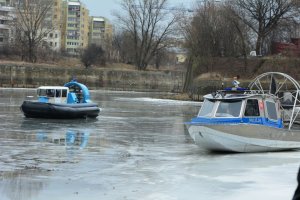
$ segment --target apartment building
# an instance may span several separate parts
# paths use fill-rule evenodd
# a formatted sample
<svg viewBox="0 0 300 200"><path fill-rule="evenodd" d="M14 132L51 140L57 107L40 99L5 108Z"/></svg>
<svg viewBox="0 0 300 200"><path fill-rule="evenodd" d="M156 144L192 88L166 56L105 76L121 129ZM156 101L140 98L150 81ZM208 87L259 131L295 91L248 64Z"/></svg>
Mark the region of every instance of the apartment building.
<svg viewBox="0 0 300 200"><path fill-rule="evenodd" d="M13 7L14 4L20 0L0 0L0 6Z"/></svg>
<svg viewBox="0 0 300 200"><path fill-rule="evenodd" d="M7 0L0 0L0 6L7 6L7 5L9 1Z"/></svg>
<svg viewBox="0 0 300 200"><path fill-rule="evenodd" d="M103 17L92 16L90 17L89 28L89 44L97 44L95 45L100 46L104 49L108 49L110 44L111 44L112 39L113 29L111 24L108 19L107 19Z"/></svg>
<svg viewBox="0 0 300 200"><path fill-rule="evenodd" d="M11 27L12 23L14 19L14 8L9 6L9 2L7 1L0 1L0 47L1 49L7 46L11 43L13 42L14 38L13 34L13 30Z"/></svg>
<svg viewBox="0 0 300 200"><path fill-rule="evenodd" d="M89 12L85 5L78 0L64 0L62 6L62 16L64 23L62 26L62 33L61 48L69 54L71 54L75 55L79 53L81 49L87 48L88 44L88 34L89 30L88 28Z"/></svg>
<svg viewBox="0 0 300 200"><path fill-rule="evenodd" d="M53 0L53 7L48 12L42 26L43 26L44 37L42 46L45 48L49 48L55 51L64 51L69 54L74 55L78 55L79 52L90 44L94 44L102 46L105 49L109 49L111 45L113 30L112 26L108 19L104 17L98 16L89 17L89 11L83 3L79 0ZM10 43L14 38L13 26L10 26L15 18L16 14L14 5L20 4L20 2L24 2L24 0L0 0L0 47Z"/></svg>
<svg viewBox="0 0 300 200"><path fill-rule="evenodd" d="M50 47L51 50L59 51L61 47L61 35L60 31L61 17L61 0L53 0L53 7L48 12L42 25L44 27L38 31L46 32L45 33L42 44L44 48L45 47ZM13 25L13 20L15 20L17 16L15 7L17 4L21 4L28 1L20 0L0 0L0 47L5 46L13 42L16 36L15 33L15 29Z"/></svg>
<svg viewBox="0 0 300 200"><path fill-rule="evenodd" d="M62 4L61 0L53 0L53 5L51 9L49 10L47 14L44 23L46 24L44 25L48 30L49 31L45 31L44 40L44 46L46 46L50 48L51 50L56 51L60 51L61 49L61 37L62 25L63 21L61 11L62 8Z"/></svg>

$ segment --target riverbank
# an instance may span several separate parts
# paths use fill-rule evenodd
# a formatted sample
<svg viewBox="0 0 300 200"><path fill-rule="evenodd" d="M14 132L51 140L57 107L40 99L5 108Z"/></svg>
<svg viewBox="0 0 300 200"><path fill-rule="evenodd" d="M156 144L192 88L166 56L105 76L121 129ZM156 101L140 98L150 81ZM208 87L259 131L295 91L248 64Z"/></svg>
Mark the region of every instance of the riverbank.
<svg viewBox="0 0 300 200"><path fill-rule="evenodd" d="M79 81L84 83L91 89L98 89L128 91L155 92L160 92L171 93L162 98L169 98L179 100L202 100L203 95L220 89L223 87L232 87L231 82L234 76L240 75L241 87L247 87L250 81L259 74L271 71L277 71L289 74L297 80L300 79L300 74L297 70L297 67L300 63L300 59L296 58L276 57L259 57L255 58L249 58L245 66L245 59L235 58L214 58L209 67L205 62L198 64L197 70L193 73L199 73L199 76L195 77L187 94L181 94L185 80L186 66L182 65L163 66L158 70L150 65L147 71L137 71L134 66L121 63L112 63L105 66L96 66L86 69L72 59L69 64L57 63L50 64L46 63L34 64L30 63L0 60L0 87L27 88L35 88L41 85L61 85L75 78Z"/></svg>
<svg viewBox="0 0 300 200"><path fill-rule="evenodd" d="M179 92L183 86L185 77L185 72L177 70L145 71L139 71L126 68L110 68L106 67L100 68L92 68L86 69L82 67L71 67L57 66L42 64L16 63L2 63L0 65L0 87L35 88L42 85L61 85L75 78L79 81L87 85L92 89L122 90L127 91L142 91L165 92Z"/></svg>

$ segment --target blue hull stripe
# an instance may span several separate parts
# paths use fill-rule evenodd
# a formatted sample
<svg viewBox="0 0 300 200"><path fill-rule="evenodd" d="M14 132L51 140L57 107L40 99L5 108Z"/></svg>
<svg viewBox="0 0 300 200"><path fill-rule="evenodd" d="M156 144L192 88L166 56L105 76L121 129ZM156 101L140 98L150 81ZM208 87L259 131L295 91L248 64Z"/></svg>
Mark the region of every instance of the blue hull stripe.
<svg viewBox="0 0 300 200"><path fill-rule="evenodd" d="M204 124L209 125L227 125L246 124L251 124L262 125L270 127L279 128L283 128L283 124L282 119L275 120L271 120L267 118L260 117L254 118L253 117L249 118L211 118L199 117L195 117L197 118L193 118L190 122L185 123L187 124L194 125L199 125Z"/></svg>

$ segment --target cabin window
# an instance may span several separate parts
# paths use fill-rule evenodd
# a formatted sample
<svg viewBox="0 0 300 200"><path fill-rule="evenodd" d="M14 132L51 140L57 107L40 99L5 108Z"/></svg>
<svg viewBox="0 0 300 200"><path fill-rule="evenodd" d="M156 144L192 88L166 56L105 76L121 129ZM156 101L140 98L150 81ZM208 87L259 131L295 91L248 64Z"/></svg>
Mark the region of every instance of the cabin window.
<svg viewBox="0 0 300 200"><path fill-rule="evenodd" d="M260 116L258 101L257 99L248 99L247 102L244 115L247 116Z"/></svg>
<svg viewBox="0 0 300 200"><path fill-rule="evenodd" d="M46 96L46 90L40 89L39 88L37 92L38 96Z"/></svg>
<svg viewBox="0 0 300 200"><path fill-rule="evenodd" d="M61 90L57 89L56 90L55 95L57 98L61 97Z"/></svg>
<svg viewBox="0 0 300 200"><path fill-rule="evenodd" d="M212 115L213 108L214 104L215 103L206 99L204 100L206 101L204 101L200 111L198 115L198 116L211 117Z"/></svg>
<svg viewBox="0 0 300 200"><path fill-rule="evenodd" d="M62 97L67 97L67 91L68 90L64 89L62 91Z"/></svg>
<svg viewBox="0 0 300 200"><path fill-rule="evenodd" d="M55 93L55 90L53 89L46 89L46 96L49 97L54 97Z"/></svg>
<svg viewBox="0 0 300 200"><path fill-rule="evenodd" d="M266 101L266 106L269 120L270 119L277 120L277 113L276 104L274 102Z"/></svg>
<svg viewBox="0 0 300 200"><path fill-rule="evenodd" d="M228 102L223 102L221 101L219 105L215 116L218 117L239 117L241 109L242 103L242 101Z"/></svg>

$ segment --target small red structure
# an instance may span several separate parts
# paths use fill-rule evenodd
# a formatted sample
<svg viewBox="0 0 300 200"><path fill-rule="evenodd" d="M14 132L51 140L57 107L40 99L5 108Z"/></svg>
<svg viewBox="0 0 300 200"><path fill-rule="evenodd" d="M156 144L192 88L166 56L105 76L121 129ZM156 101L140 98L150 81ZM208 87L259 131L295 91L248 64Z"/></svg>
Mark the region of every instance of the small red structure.
<svg viewBox="0 0 300 200"><path fill-rule="evenodd" d="M296 57L300 57L300 38L291 38L291 42L287 43L288 42L273 42L272 45L272 54L279 54L287 56Z"/></svg>

